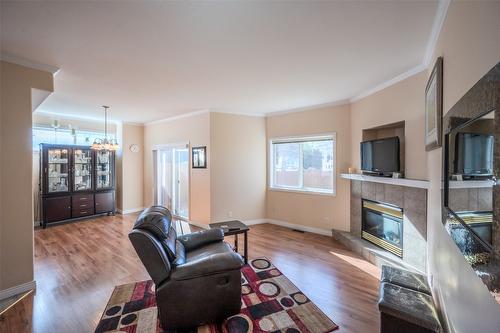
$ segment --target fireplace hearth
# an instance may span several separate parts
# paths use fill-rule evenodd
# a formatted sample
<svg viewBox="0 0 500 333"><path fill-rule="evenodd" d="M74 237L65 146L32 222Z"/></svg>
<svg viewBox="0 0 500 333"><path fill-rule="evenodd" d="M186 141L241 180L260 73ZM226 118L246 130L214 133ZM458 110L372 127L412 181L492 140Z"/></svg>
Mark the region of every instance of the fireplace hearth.
<svg viewBox="0 0 500 333"><path fill-rule="evenodd" d="M402 258L403 256L403 210L399 207L392 205L370 200L362 199L362 238Z"/></svg>

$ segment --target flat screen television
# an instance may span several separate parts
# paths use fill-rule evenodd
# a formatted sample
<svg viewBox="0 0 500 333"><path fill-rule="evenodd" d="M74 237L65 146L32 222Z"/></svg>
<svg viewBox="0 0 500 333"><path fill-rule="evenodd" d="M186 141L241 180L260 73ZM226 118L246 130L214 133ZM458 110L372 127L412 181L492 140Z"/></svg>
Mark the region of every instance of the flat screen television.
<svg viewBox="0 0 500 333"><path fill-rule="evenodd" d="M396 172L400 172L400 144L398 136L387 138L361 142L360 146L361 156L361 169L365 172L389 176Z"/></svg>
<svg viewBox="0 0 500 333"><path fill-rule="evenodd" d="M494 136L489 134L467 133L459 133L456 135L455 148L454 172L469 178L487 177L493 175L493 158Z"/></svg>

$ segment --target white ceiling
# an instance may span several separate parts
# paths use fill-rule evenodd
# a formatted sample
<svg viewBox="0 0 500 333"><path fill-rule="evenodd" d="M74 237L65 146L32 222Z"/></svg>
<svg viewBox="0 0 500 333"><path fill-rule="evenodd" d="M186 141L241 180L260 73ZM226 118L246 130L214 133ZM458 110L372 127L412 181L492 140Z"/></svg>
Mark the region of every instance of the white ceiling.
<svg viewBox="0 0 500 333"><path fill-rule="evenodd" d="M101 104L111 105L111 117L119 121L146 122L204 109L228 112L260 114L336 102L352 98L377 85L422 64L431 37L438 6L437 1L408 1L254 2L14 2L1 2L1 53L61 68L55 79L55 92L38 108L43 111L89 117L102 117Z"/></svg>

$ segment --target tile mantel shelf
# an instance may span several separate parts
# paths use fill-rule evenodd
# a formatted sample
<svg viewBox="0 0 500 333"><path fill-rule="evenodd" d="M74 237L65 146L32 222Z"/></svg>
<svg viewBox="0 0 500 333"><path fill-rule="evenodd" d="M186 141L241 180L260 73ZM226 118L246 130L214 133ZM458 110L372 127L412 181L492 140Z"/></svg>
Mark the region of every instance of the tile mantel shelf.
<svg viewBox="0 0 500 333"><path fill-rule="evenodd" d="M358 174L346 174L344 173L339 176L345 179L362 181L380 183L401 186L428 189L429 187L429 182L425 180L418 180L402 178L397 178L381 177L373 176Z"/></svg>

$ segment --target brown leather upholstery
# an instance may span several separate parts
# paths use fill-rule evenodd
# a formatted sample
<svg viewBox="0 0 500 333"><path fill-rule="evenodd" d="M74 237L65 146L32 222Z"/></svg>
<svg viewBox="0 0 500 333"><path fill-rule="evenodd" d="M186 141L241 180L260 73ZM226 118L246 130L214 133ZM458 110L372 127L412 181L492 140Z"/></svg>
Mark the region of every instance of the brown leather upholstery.
<svg viewBox="0 0 500 333"><path fill-rule="evenodd" d="M232 251L229 245L223 242L223 232L219 229L213 229L181 236L177 239L170 212L165 207L153 206L142 212L129 235L131 241L138 255L156 286L156 297L159 313L159 317L162 327L167 330L192 328L205 323L221 321L226 318L239 312L241 305L241 274L240 270L243 265L243 261L240 255Z"/></svg>

